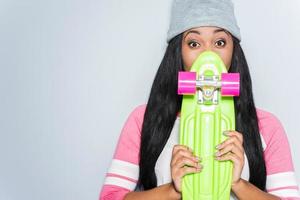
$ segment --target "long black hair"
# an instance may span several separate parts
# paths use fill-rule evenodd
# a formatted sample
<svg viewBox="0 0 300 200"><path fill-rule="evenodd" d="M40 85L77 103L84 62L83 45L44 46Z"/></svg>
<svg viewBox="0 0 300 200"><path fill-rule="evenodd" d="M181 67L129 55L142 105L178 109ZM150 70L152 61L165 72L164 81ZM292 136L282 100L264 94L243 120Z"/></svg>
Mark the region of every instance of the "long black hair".
<svg viewBox="0 0 300 200"><path fill-rule="evenodd" d="M157 186L157 181L154 169L156 162L166 143L169 137L176 119L177 115L181 108L182 96L177 94L178 71L184 71L181 51L182 33L172 39L168 45L164 56L156 74L151 90L144 116L142 128L142 132L140 150L140 160L139 164L140 170L138 184L138 188L142 190L150 189ZM247 62L239 41L238 39L233 36L233 42L234 46L231 64L229 72L236 72L240 73L240 85L241 89L239 97L234 97L235 112L236 120L236 130L243 134L244 141L243 146L248 159L250 171L250 182L259 188L264 191L266 183L266 173L265 164L263 156L263 150L258 125L258 121L252 91L252 84Z"/></svg>

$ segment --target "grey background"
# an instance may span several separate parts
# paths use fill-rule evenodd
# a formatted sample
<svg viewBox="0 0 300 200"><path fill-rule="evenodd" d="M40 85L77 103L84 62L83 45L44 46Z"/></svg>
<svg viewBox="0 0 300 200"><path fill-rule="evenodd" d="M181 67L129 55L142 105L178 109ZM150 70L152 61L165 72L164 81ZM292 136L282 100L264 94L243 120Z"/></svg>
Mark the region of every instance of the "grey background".
<svg viewBox="0 0 300 200"><path fill-rule="evenodd" d="M97 199L113 154L121 128L130 112L138 105L146 102L155 73L163 55L166 45L165 41L169 17L170 0L165 1L117 0L29 0L25 1L9 0L0 0L0 114L0 199L7 200L23 199L28 200L70 200ZM235 0L236 14L242 35L242 45L251 68L256 105L275 114L281 121L286 129L292 150L295 168L300 182L299 133L299 106L300 91L298 87L300 40L300 19L299 14L300 2L296 0L255 0L249 1Z"/></svg>

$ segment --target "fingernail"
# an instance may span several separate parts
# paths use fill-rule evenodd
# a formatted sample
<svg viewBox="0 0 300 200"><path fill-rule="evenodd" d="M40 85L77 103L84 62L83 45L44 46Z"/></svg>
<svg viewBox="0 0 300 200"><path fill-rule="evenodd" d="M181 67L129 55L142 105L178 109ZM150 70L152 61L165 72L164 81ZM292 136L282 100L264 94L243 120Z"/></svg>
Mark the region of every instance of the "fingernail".
<svg viewBox="0 0 300 200"><path fill-rule="evenodd" d="M224 131L223 134L227 136L229 133L229 131Z"/></svg>
<svg viewBox="0 0 300 200"><path fill-rule="evenodd" d="M215 153L215 156L219 156L220 154L219 150L218 152Z"/></svg>
<svg viewBox="0 0 300 200"><path fill-rule="evenodd" d="M216 149L219 149L220 145L220 144L216 146Z"/></svg>
<svg viewBox="0 0 300 200"><path fill-rule="evenodd" d="M200 161L203 160L199 157L195 156L196 161Z"/></svg>

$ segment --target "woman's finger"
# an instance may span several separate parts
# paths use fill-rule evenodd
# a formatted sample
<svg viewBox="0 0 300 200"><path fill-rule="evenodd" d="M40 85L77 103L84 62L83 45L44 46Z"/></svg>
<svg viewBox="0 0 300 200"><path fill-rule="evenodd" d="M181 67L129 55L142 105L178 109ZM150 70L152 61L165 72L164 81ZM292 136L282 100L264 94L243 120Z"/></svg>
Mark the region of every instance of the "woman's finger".
<svg viewBox="0 0 300 200"><path fill-rule="evenodd" d="M233 162L235 167L236 168L240 166L243 166L243 163L241 159L236 155L232 153L228 153L224 155L216 158L217 160L221 161L225 161L229 160Z"/></svg>
<svg viewBox="0 0 300 200"><path fill-rule="evenodd" d="M229 138L228 138L224 141L215 147L218 149L221 149L228 145L232 143L236 144L240 149L243 149L243 145L240 141L237 136L229 136Z"/></svg>
<svg viewBox="0 0 300 200"><path fill-rule="evenodd" d="M230 131L224 131L224 135L229 136L236 136L241 143L243 143L243 135L242 134L238 132L233 130L234 131L228 130Z"/></svg>
<svg viewBox="0 0 300 200"><path fill-rule="evenodd" d="M177 160L181 158L182 157L186 157L195 161L196 162L197 162L201 159L197 157L192 154L192 152L185 150L181 149L177 151L176 152L173 156L172 160L171 161L171 165L172 165L177 162Z"/></svg>
<svg viewBox="0 0 300 200"><path fill-rule="evenodd" d="M180 168L185 167L183 166L188 166L198 168L201 166L199 162L194 160L187 157L180 157L173 165L173 167Z"/></svg>
<svg viewBox="0 0 300 200"><path fill-rule="evenodd" d="M186 151L188 151L192 153L193 152L192 149L187 146L183 145L174 145L173 149L172 154L176 154L177 152L177 151L181 150Z"/></svg>
<svg viewBox="0 0 300 200"><path fill-rule="evenodd" d="M203 166L202 166L198 168L188 167L186 166L180 169L179 175L181 178L188 174L201 172L201 171L203 168Z"/></svg>
<svg viewBox="0 0 300 200"><path fill-rule="evenodd" d="M240 158L242 159L242 158L244 154L244 150L239 146L234 143L230 143L227 145L223 146L223 148L219 149L216 153L215 155L217 156L221 156L229 152L231 152L235 154Z"/></svg>

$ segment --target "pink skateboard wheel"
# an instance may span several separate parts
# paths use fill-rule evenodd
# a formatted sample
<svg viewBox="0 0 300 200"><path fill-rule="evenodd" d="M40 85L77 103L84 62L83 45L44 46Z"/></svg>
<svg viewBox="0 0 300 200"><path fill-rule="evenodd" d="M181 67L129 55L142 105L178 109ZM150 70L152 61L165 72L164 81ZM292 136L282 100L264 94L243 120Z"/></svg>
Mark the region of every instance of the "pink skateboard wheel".
<svg viewBox="0 0 300 200"><path fill-rule="evenodd" d="M187 94L195 94L196 90L196 72L179 72L178 77L178 94L182 95Z"/></svg>
<svg viewBox="0 0 300 200"><path fill-rule="evenodd" d="M239 96L240 92L240 74L238 73L222 73L221 78L222 83L221 90L221 95L224 96Z"/></svg>

